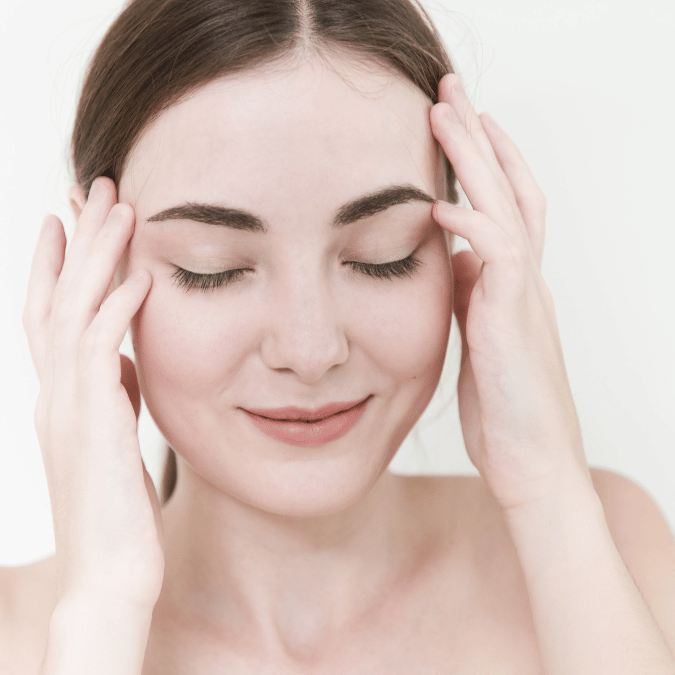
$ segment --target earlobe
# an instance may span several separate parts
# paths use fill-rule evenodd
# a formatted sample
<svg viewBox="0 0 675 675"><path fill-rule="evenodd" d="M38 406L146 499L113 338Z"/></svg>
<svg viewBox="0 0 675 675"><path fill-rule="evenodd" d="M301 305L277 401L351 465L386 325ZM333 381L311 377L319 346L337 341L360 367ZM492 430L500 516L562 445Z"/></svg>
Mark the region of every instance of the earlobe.
<svg viewBox="0 0 675 675"><path fill-rule="evenodd" d="M74 184L69 187L68 196L71 209L76 222L78 221L87 201L87 198L83 188L80 185Z"/></svg>

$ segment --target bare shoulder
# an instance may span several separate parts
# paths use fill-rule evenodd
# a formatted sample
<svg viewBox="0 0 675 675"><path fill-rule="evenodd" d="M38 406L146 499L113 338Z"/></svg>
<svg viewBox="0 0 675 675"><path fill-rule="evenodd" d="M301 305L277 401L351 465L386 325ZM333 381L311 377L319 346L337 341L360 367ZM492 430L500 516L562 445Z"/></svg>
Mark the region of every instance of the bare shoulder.
<svg viewBox="0 0 675 675"><path fill-rule="evenodd" d="M666 516L651 495L635 481L619 473L599 468L591 468L591 474L595 489L602 503L607 523L618 551L671 649L675 654L675 537Z"/></svg>
<svg viewBox="0 0 675 675"><path fill-rule="evenodd" d="M46 644L49 621L55 604L56 572L54 556L26 565L14 567L0 567L0 672L4 675L32 675L38 672Z"/></svg>
<svg viewBox="0 0 675 675"><path fill-rule="evenodd" d="M477 476L411 479L408 488L416 499L421 515L454 514L461 526L454 530L464 532L465 540L473 551L472 564L482 587L496 600L481 608L479 624L485 632L487 626L499 636L508 611L520 617L512 625L519 626L519 633L506 633L507 638L521 641L518 648L524 653L528 636L534 637L534 627L528 612L527 596L516 552L498 506L483 481ZM672 652L675 654L675 536L666 516L652 496L634 480L617 472L591 467L592 480L603 507L608 527L618 551Z"/></svg>
<svg viewBox="0 0 675 675"><path fill-rule="evenodd" d="M405 477L404 488L415 511L419 530L428 532L439 544L437 549L441 563L424 603L424 614L433 613L435 623L452 636L448 662L454 665L448 672L540 674L541 666L529 599L517 553L501 511L484 481L477 475Z"/></svg>

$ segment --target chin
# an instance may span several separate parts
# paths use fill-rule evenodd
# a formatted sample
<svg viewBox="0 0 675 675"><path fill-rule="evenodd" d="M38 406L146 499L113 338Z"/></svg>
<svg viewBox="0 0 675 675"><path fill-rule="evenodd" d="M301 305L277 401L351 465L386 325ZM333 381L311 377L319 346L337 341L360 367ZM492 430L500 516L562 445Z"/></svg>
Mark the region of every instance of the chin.
<svg viewBox="0 0 675 675"><path fill-rule="evenodd" d="M342 439L334 444L301 448L289 446L282 448L266 445L246 445L246 451L237 452L232 444L225 444L220 450L202 445L185 446L168 439L179 455L178 482L190 475L214 501L236 502L274 515L296 518L307 518L327 516L346 511L366 498L386 470L397 448L399 443L382 444L378 447L359 439Z"/></svg>
<svg viewBox="0 0 675 675"><path fill-rule="evenodd" d="M226 509L243 505L283 517L306 518L328 516L343 512L368 499L406 436L429 402L438 379L419 380L402 396L374 396L357 423L336 439L316 445L295 445L269 436L252 424L244 412L218 411L212 406L191 405L184 398L178 403L148 398L148 408L158 427L178 456L178 491L185 480L186 494L199 494L218 508L218 502Z"/></svg>
<svg viewBox="0 0 675 675"><path fill-rule="evenodd" d="M323 466L323 462L305 462L301 466L289 467L279 475L268 475L266 480L242 496L247 503L257 508L277 515L296 518L307 518L329 516L349 510L367 497L388 466L390 458L388 456L385 460L368 465L361 462L330 462Z"/></svg>

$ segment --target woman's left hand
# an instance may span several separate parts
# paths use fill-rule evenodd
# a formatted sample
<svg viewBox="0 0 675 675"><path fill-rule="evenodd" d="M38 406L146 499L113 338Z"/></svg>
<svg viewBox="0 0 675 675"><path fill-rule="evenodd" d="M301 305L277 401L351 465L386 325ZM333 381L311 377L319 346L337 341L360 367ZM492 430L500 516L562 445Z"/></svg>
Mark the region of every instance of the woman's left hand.
<svg viewBox="0 0 675 675"><path fill-rule="evenodd" d="M439 202L433 208L434 217L443 228L469 241L473 251L462 251L452 256L455 279L455 310L462 335L462 362L458 385L460 418L468 454L503 510L509 513L549 498L586 481L591 485L579 423L565 368L552 297L540 273L545 227L545 198L515 145L487 114L477 115L456 75L446 75L440 83L439 102L431 109L431 128L449 160L474 210Z"/></svg>

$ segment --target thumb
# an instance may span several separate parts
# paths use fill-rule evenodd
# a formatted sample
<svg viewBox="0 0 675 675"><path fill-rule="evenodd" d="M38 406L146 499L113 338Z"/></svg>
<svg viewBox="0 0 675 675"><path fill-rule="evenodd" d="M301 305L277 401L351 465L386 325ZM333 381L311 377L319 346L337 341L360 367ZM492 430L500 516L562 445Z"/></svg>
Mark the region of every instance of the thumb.
<svg viewBox="0 0 675 675"><path fill-rule="evenodd" d="M141 406L141 398L139 386L134 363L126 355L120 355L121 365L121 384L125 387L135 413L136 419L138 419Z"/></svg>

